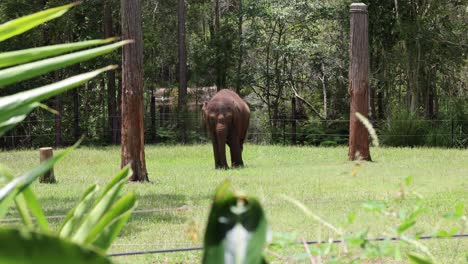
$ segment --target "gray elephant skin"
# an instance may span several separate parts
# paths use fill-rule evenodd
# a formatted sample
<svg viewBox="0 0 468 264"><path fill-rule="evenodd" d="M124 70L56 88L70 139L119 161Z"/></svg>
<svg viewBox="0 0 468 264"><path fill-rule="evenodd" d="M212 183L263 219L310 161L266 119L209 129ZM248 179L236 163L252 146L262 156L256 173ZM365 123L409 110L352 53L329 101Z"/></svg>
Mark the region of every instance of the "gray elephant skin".
<svg viewBox="0 0 468 264"><path fill-rule="evenodd" d="M215 168L220 169L228 169L228 165L226 159L225 145L227 144L230 149L232 167L243 167L244 163L242 158L243 144L246 136L250 118L250 110L247 104L233 91L224 88L214 95L209 102L204 102L202 110L204 123L208 133L212 141L215 163Z"/></svg>

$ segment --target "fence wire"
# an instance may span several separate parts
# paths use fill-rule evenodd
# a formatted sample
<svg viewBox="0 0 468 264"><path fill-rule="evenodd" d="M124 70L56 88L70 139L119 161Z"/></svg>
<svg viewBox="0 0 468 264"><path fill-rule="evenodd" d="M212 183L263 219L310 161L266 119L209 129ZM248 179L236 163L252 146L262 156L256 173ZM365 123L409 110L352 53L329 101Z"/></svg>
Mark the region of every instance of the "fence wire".
<svg viewBox="0 0 468 264"><path fill-rule="evenodd" d="M60 120L61 129L56 131L56 120L52 118L28 119L23 122L19 126L0 138L0 148L7 149L65 145L71 145L84 134L86 139L85 144L106 145L112 144L112 138L120 139L120 125L111 130L107 117L75 124L75 119L67 117ZM338 145L346 145L349 135L349 120L301 120L289 118L266 119L253 116L250 123L246 141L253 144L320 145L334 142ZM432 146L457 147L468 147L468 120L452 119L439 119L437 120L391 120L395 125L404 124L405 129L393 130L388 128L385 120L372 121L379 138L402 142L419 141L430 136ZM203 124L201 113L191 116L181 117L176 114L169 114L159 115L156 120L145 120L145 144L174 144L181 143L181 130L177 126L184 121L187 125L187 142L194 143L204 143L209 142L209 137ZM422 126L426 127L426 131L421 131L416 128Z"/></svg>
<svg viewBox="0 0 468 264"><path fill-rule="evenodd" d="M186 247L167 249L160 249L143 251L139 251L117 252L108 254L106 255L112 257L127 256L131 256L153 254L172 253L194 251L198 251L204 248L200 246L195 247ZM441 237L428 235L420 236L419 238L420 240L441 239L460 239L468 237L467 232L462 234L456 234L452 236L448 237ZM335 240L330 240L326 241L324 240L318 241L320 240L308 240L304 242L308 245L321 244L326 244L330 243L337 244L343 243L346 241L341 239L337 239ZM368 238L364 241L371 242L394 241L402 240L398 237L379 237L377 238ZM296 242L296 244L304 244L301 240L300 242Z"/></svg>

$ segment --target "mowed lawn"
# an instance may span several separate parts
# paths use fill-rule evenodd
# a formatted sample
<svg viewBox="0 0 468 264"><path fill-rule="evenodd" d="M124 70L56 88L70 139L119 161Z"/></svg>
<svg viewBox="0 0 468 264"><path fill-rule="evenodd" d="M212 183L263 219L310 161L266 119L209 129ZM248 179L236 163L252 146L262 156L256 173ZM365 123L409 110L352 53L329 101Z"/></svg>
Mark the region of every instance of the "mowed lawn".
<svg viewBox="0 0 468 264"><path fill-rule="evenodd" d="M304 238L310 240L329 238L330 231L309 218L289 202L281 198L283 194L300 200L316 214L336 225L345 220L350 212L356 212L356 221L349 229L357 231L369 226L369 237L385 236L394 222L363 210L362 203L369 199L385 200L397 196L399 185L408 175L413 177L412 189L424 197L428 210L420 217L416 226L409 231L430 234L440 225L444 226L446 222L439 222L443 215L454 210L456 204L463 203L467 213L468 191L468 151L425 148L375 148L371 150L374 162L364 163L356 169L355 163L347 161L347 147L330 148L246 145L244 149L245 168L225 171L214 169L211 145L190 146L146 146L146 158L150 184L130 183L125 186L125 191L135 191L139 197L138 212L134 214L109 251L114 252L136 251L188 247L201 245L211 199L217 186L226 179L230 179L237 188L260 199L266 212L273 233L297 233L297 239ZM91 183L97 182L104 186L120 168L120 147L91 148L82 146L54 168L58 184L47 185L35 183L33 188L43 205L46 215L53 216L63 215L75 205L81 194ZM468 256L468 239L440 239L423 242L442 263L463 263ZM201 250L186 253L171 253L113 258L118 263L200 263ZM0 152L0 163L7 166L17 174L38 164L39 156L38 150ZM301 245L279 253L286 255L303 251ZM63 219L50 219L56 229ZM17 217L16 212L12 210L8 217ZM410 206L408 201L401 206Z"/></svg>

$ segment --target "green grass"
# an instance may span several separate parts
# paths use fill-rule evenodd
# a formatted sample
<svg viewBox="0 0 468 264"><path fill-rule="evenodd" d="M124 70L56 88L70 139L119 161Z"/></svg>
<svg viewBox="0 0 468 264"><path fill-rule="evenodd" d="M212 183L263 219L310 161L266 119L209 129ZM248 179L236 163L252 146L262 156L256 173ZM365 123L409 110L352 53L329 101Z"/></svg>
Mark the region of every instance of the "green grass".
<svg viewBox="0 0 468 264"><path fill-rule="evenodd" d="M375 162L362 164L354 177L352 172L355 163L347 161L347 147L325 148L246 145L244 153L245 169L223 171L215 170L210 145L192 146L146 146L147 167L151 183L142 184L136 183L127 184L125 190L135 190L139 197L138 210L152 210L152 212L134 214L109 252L133 251L195 246L201 245L203 232L209 209L210 201L216 187L227 178L246 193L258 197L263 205L273 232L291 233L296 231L299 237L311 240L328 237L330 231L309 218L280 196L284 194L300 200L314 212L334 225L342 222L350 212L357 212L357 218L351 229L358 230L370 225L370 237L384 236L392 222L362 210L361 204L368 199L388 199L397 195L399 183L409 176L413 176L413 189L425 197L428 209L412 231L416 232L431 233L443 215L454 210L455 203L463 203L467 213L468 189L468 151L424 148L386 148L372 149L372 156ZM43 205L46 215L63 215L76 203L80 195L90 183L97 182L103 185L111 179L119 169L120 159L120 147L92 148L83 147L75 151L54 168L58 183L50 185L34 184L33 188ZM424 242L442 263L462 263L468 256L468 239L439 239ZM174 253L114 258L119 263L200 263L201 251L186 253ZM0 152L0 162L17 173L23 172L39 163L39 154L37 150ZM299 246L281 253L303 252ZM191 229L199 234L198 240L190 238ZM52 220L53 226L57 227L61 220ZM15 217L16 212L12 211L8 217Z"/></svg>

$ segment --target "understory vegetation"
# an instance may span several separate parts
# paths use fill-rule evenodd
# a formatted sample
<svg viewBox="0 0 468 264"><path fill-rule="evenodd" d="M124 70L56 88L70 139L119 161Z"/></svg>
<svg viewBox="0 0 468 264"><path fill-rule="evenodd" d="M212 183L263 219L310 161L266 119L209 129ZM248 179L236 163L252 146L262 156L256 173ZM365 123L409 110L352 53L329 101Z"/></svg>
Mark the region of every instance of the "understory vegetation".
<svg viewBox="0 0 468 264"><path fill-rule="evenodd" d="M143 24L143 82L146 142L170 144L185 142L203 142L207 139L201 127L200 106L209 96L209 88L230 88L239 93L248 103L256 119L250 130L251 143L292 143L292 133L297 133L297 143L311 145L339 145L347 142L349 113L348 79L349 57L350 4L353 0L188 0L183 2L186 11L185 22L178 17L179 1L169 0L141 0L141 16ZM468 113L467 59L466 26L468 22L466 1L450 0L441 2L405 0L392 1L362 0L368 5L370 69L369 92L369 115L379 134L387 134L383 144L391 146L414 146L467 147ZM72 91L47 100L43 103L61 113L57 116L45 111L35 111L21 124L0 139L0 147L7 148L72 145L82 134L87 136L89 144L100 145L118 144L120 139L122 83L122 75L117 72L103 75ZM14 39L0 43L0 50L4 51L84 40L121 36L120 0L87 1L70 11L69 15L30 31ZM121 62L121 53L107 55L101 60L94 60L0 90L0 95L9 94L71 76L82 70L100 68L108 64ZM0 4L0 21L4 21L51 7L69 3L68 0L41 1L19 0L2 0ZM189 114L184 116L178 115L179 75L178 61L183 61L178 52L178 26L183 22L185 26L187 79ZM297 91L297 99L294 117L291 102ZM291 130L292 119L297 119L297 131ZM177 129L181 121L187 131Z"/></svg>

